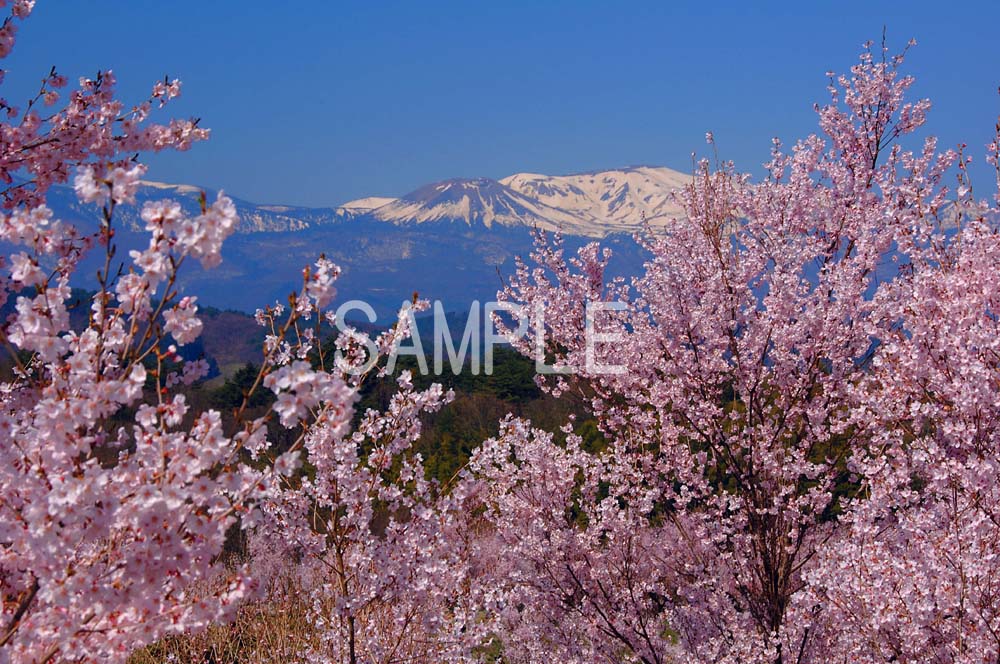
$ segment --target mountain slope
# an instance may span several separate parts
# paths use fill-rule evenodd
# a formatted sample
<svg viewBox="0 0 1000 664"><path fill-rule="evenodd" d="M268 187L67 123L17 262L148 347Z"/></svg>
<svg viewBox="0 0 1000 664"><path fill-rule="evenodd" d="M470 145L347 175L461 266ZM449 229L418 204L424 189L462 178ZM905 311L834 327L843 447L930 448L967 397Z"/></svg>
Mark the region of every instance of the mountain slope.
<svg viewBox="0 0 1000 664"><path fill-rule="evenodd" d="M587 235L602 235L608 232L639 229L644 220L653 225L662 225L682 215L683 211L673 199L673 193L690 182L690 177L667 168L636 167L626 169L603 171L564 176L551 176L526 173L520 173L501 179L500 183L521 194L547 206L570 213L576 218L577 228Z"/></svg>
<svg viewBox="0 0 1000 664"><path fill-rule="evenodd" d="M573 215L530 198L494 180L486 178L471 179L454 179L427 185L372 211L371 215L376 219L396 223L419 223L443 221L460 221L469 225L480 224L489 229L492 225L537 227L549 230L571 227L577 222Z"/></svg>

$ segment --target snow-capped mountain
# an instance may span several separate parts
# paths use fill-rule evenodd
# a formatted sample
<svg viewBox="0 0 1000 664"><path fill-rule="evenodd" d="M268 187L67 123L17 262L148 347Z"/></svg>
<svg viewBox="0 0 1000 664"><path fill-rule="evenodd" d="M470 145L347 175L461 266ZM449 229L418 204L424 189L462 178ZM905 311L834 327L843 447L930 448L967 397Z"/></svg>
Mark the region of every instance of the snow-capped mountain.
<svg viewBox="0 0 1000 664"><path fill-rule="evenodd" d="M448 221L458 221L470 224L537 227L546 230L560 230L570 235L601 236L617 232L630 232L640 229L644 220L654 226L666 224L683 213L673 198L673 193L690 181L690 177L668 168L646 166L561 176L519 173L497 180L486 178L448 180L424 186L397 199L366 198L344 204L337 209L340 216L351 217L363 214L379 220L400 224Z"/></svg>

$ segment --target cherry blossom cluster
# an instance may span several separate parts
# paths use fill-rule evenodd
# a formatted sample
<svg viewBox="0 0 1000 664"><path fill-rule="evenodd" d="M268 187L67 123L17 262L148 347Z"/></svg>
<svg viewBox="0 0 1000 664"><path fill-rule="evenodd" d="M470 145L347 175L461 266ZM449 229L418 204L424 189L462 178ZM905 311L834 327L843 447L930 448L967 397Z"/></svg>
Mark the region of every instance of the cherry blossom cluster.
<svg viewBox="0 0 1000 664"><path fill-rule="evenodd" d="M251 585L244 570L226 567L219 561L228 529L270 489L269 473L238 464L239 441L224 434L219 413L191 413L184 395L170 389L203 376L208 365L195 361L168 375L165 364L177 362L176 348L166 346L163 335L172 334L178 344L192 341L200 329L189 297L169 306L176 293L163 293L155 308L149 302L157 287L146 282L143 305L115 298L110 280L92 299L89 325L71 328L68 308L71 261L64 255L50 275L39 279L15 260L9 288L36 295L18 295L15 312L0 329L16 364L11 378L3 383L1 409L6 443L0 450L3 456L0 566L4 632L0 646L3 661L123 659L137 647L168 634L196 629L226 618ZM16 231L4 237L36 247L32 258L40 264L47 257L34 237ZM35 230L41 234L55 227L50 246L59 247L62 231L43 214ZM127 408L135 412L133 425L120 416ZM112 182L110 197L128 197ZM171 268L165 278L171 282L177 272ZM253 524L252 514L246 512L244 524ZM87 198L86 184L81 184L81 199ZM133 183L126 177L123 186L127 192Z"/></svg>

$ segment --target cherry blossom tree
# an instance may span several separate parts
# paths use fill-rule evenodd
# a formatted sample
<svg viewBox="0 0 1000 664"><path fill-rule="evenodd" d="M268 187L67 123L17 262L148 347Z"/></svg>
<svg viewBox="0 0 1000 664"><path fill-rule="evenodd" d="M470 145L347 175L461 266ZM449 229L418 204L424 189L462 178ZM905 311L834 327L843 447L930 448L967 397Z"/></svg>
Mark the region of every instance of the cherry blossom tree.
<svg viewBox="0 0 1000 664"><path fill-rule="evenodd" d="M375 339L349 326L338 338L331 357L319 345L313 365L300 359L268 375L263 383L279 395L275 408L286 425L303 419L300 437L309 471L283 481L281 493L265 507L266 518L253 535L251 549L259 561L282 561L259 574L262 581L291 573L298 579L308 579L310 617L320 642L302 654L308 661L357 662L466 661L475 645L484 639L467 602L466 584L470 533L461 487L448 491L427 479L420 455L412 450L422 431L421 414L437 411L454 397L436 384L423 391L415 390L409 370L396 376L397 389L384 412L369 409L353 421L343 412L353 401L357 388L374 374L387 377L386 360L410 334L413 312L428 305L419 300L402 310L397 324ZM274 310L264 310L258 316L268 327L275 324ZM307 356L301 348L289 346L289 354Z"/></svg>
<svg viewBox="0 0 1000 664"><path fill-rule="evenodd" d="M823 135L801 140L787 153L776 139L764 181L755 182L728 163L699 162L694 183L679 195L686 214L661 235L642 239L652 256L638 279L604 281L607 254L592 244L567 260L558 237L539 241L532 268L522 263L501 297L516 305L515 316L530 332L516 344L529 355L541 352L557 372L541 381L554 394L574 389L590 402L610 445L593 459L515 422L478 452L471 468L489 497L485 512L511 553L498 555L494 590L499 630L536 662L542 652L559 652L569 661L663 662L673 659L720 662L895 661L994 661L997 655L995 458L997 201L974 201L966 173L967 159L927 138L917 152L907 148L931 104L904 99L912 80L884 50L866 51L848 76L830 78L831 103L817 109ZM959 172L955 193L942 184L947 173ZM619 340L594 346L594 330Z"/></svg>
<svg viewBox="0 0 1000 664"><path fill-rule="evenodd" d="M205 361L183 362L175 348L194 341L201 329L195 296L180 296L175 279L184 263L197 260L206 268L219 263L221 243L236 227L235 207L227 197L202 202L200 215L186 216L176 202L149 203L142 210L150 245L122 262L115 253L115 207L132 202L145 168L134 159L139 152L185 148L209 135L193 121L147 122L154 104L162 105L181 92L178 81L156 83L148 100L129 109L116 99L111 71L81 81L60 110L43 111L57 104L65 79L53 70L43 80L38 94L21 110L2 100L8 118L0 126L0 177L4 182L0 237L9 251L1 265L0 301L13 303L13 312L0 326L0 339L13 366L0 391L0 662L123 661L137 646L225 619L252 587L244 568L227 566L221 555L229 528L254 524L256 503L270 491L275 474L293 466L289 459L261 470L239 462L242 448L263 438L263 420L249 422L235 437L224 435L218 412L191 412L182 387L206 375ZM93 236L54 218L44 202L48 189L74 175L75 192L102 221ZM72 304L70 282L80 259L89 250L104 254L97 293L87 302ZM29 15L33 2L18 0L0 30L0 56L11 51L18 23ZM88 322L71 328L70 307L83 306ZM305 288L316 290L315 277Z"/></svg>

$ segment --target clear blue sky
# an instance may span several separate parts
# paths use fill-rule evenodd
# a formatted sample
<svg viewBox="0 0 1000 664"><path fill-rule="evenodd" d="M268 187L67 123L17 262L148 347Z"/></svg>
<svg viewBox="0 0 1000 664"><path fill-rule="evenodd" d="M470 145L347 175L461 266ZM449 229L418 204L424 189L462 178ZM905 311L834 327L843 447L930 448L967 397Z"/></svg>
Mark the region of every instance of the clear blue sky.
<svg viewBox="0 0 1000 664"><path fill-rule="evenodd" d="M184 94L174 113L201 116L214 137L186 154L152 158L150 178L218 187L253 201L332 205L365 195L399 195L429 181L458 176L500 177L518 171L562 173L635 164L662 164L687 171L692 150L704 150L704 132L714 131L722 155L751 170L766 158L771 135L791 140L814 130L813 102L826 100L824 71L843 71L854 63L862 41L879 38L884 24L893 47L917 37L907 68L918 77L917 92L935 100L929 128L948 145L964 139L980 154L1000 108L999 2L796 2L759 8L752 2L371 2L139 1L97 2L41 0L5 67L11 70L3 94L15 101L53 64L72 79L106 67L116 70L125 99L139 99L164 73L184 80Z"/></svg>

